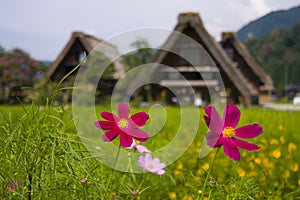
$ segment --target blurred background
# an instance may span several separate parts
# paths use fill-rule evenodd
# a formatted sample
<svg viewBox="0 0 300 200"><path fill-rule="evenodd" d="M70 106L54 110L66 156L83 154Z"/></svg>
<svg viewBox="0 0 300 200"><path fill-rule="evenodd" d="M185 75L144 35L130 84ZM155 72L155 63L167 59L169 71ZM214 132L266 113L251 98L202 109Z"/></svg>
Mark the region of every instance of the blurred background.
<svg viewBox="0 0 300 200"><path fill-rule="evenodd" d="M48 73L51 67L59 57L74 31L81 31L89 35L105 40L126 31L144 27L154 27L172 30L176 24L179 13L189 11L199 13L206 29L217 42L221 40L221 31L234 31L237 37L246 47L256 62L272 79L274 83L274 89L272 93L272 100L278 102L299 104L295 98L300 90L300 8L300 0L235 0L231 1L217 0L213 3L206 1L194 1L190 0L184 1L176 0L152 1L142 2L137 0L127 1L104 1L89 0L84 2L76 0L59 1L57 0L42 2L35 0L21 1L14 0L2 2L0 10L0 70L1 89L0 94L0 103L5 104L17 103L16 98L26 99L26 95L22 91L21 86L33 86L45 78L44 74L38 72ZM144 47L157 40L156 35L134 35L128 42L128 46ZM124 58L128 65L135 65L143 62L137 54ZM115 45L120 54L127 51L127 47ZM146 52L147 59L151 60L154 52ZM168 35L161 35L161 41L165 41Z"/></svg>

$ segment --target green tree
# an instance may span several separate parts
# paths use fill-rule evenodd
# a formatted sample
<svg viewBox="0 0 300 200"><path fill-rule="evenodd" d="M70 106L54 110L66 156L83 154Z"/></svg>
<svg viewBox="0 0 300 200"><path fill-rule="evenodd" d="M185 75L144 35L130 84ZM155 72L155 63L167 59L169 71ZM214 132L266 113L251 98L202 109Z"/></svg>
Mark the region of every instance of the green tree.
<svg viewBox="0 0 300 200"><path fill-rule="evenodd" d="M155 52L150 46L146 39L142 38L138 38L137 40L131 43L131 46L136 49L136 50L124 56L124 59L126 63L129 67L129 69L148 63L151 63L152 60L155 53ZM151 87L150 87L145 86L140 89L139 93L137 93L136 97L141 97L142 99L142 101L149 101L151 98Z"/></svg>
<svg viewBox="0 0 300 200"><path fill-rule="evenodd" d="M153 56L155 52L151 49L149 44L146 39L142 38L138 38L137 40L131 43L131 46L136 49L136 50L124 56L124 59L128 66L132 68L133 67L148 63L153 59Z"/></svg>
<svg viewBox="0 0 300 200"><path fill-rule="evenodd" d="M251 40L246 43L246 45L250 52L256 60L265 71L270 74L274 82L276 90L274 91L278 94L281 94L283 90L287 85L294 84L300 84L300 24L298 24L292 28L288 30L274 30L271 34L259 39Z"/></svg>

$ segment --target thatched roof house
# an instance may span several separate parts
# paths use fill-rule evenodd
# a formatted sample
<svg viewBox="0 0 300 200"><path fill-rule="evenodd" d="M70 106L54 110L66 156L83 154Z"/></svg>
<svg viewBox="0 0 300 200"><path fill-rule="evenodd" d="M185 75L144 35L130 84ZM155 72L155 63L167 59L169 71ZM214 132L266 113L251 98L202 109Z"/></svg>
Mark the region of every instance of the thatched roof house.
<svg viewBox="0 0 300 200"><path fill-rule="evenodd" d="M84 51L88 56L100 43L105 48L103 52L106 57L114 59L114 58L118 57L120 58L114 61L115 73L113 74L113 78L118 79L124 72L124 67L119 53L116 46L108 42L95 37L95 36L83 33L84 32L73 32L69 40L57 58L53 63L51 67L48 72L48 76L49 76L51 80L55 80L55 81L59 80L66 74L79 64L84 55Z"/></svg>
<svg viewBox="0 0 300 200"><path fill-rule="evenodd" d="M171 52L174 47L183 49L195 58L197 57L201 57L201 52L192 52L197 49L190 47L189 49L189 44L182 44L182 41L178 41L177 32L183 33L199 43L207 52L213 60L220 72L226 89L230 90L229 98L232 103L257 104L261 90L273 90L273 86L272 81L269 76L265 74L253 60L250 55L241 44L234 46L237 50L235 52L242 52L240 60L244 60L237 65L236 64L236 60L232 60L220 44L214 40L214 39L206 30L198 13L189 12L187 13L181 13L178 17L178 22L174 29L175 32L171 34L162 47L163 51L159 51L156 56L154 62L173 67L179 69L182 65L179 56L174 56ZM194 66L199 68L203 67L203 61L195 61Z"/></svg>
<svg viewBox="0 0 300 200"><path fill-rule="evenodd" d="M269 101L267 98L274 89L274 85L272 80L270 76L258 65L252 57L243 43L238 40L234 32L223 32L222 37L220 43L230 58L233 62L236 68L240 70L240 71L244 76L247 80L249 82L254 85L255 88L260 95L260 102Z"/></svg>
<svg viewBox="0 0 300 200"><path fill-rule="evenodd" d="M85 54L87 56L96 50L101 51L101 55L106 59L110 60L113 66L113 71L110 75L109 80L101 80L105 88L105 93L111 92L115 81L122 76L125 71L125 68L123 64L122 58L119 53L116 46L112 44L88 34L81 32L73 32L69 40L48 71L47 76L54 82L58 82L81 62ZM74 73L63 82L63 86L64 85L72 86L78 71L77 69ZM70 101L70 93L67 97L62 98L66 101Z"/></svg>
<svg viewBox="0 0 300 200"><path fill-rule="evenodd" d="M161 97L165 87L179 88L178 89L186 87L186 82L175 78L168 70L162 69L162 66L168 66L173 67L176 71L181 73L189 82L199 97L206 102L210 101L209 87L217 88L219 83L214 77L216 73L220 72L228 97L229 103L256 104L265 101L270 101L270 95L273 89L273 83L271 79L257 64L251 56L243 44L237 40L234 33L230 32L226 32L222 34L222 39L219 44L207 31L198 13L190 12L182 13L178 16L178 22L172 33L167 39L155 56L152 65L134 78L133 82L142 84L146 77L154 77L158 80L158 84L153 85L151 91L153 100L163 100ZM58 57L49 70L48 75L52 81L58 81L72 70L83 59L84 51L88 55L101 43L101 51L107 58L112 60L114 70L109 72L112 81L106 80L99 83L104 90L106 90L105 94L109 94L113 89L115 81L123 75L125 70L122 59L114 45L90 35L79 32L74 32ZM71 76L66 82L75 77L77 71ZM171 95L164 100L170 101L173 95L169 92ZM205 79L203 78L210 75L211 79ZM185 37L178 37L179 34ZM129 89L129 93L133 92ZM188 60L182 58L188 58Z"/></svg>

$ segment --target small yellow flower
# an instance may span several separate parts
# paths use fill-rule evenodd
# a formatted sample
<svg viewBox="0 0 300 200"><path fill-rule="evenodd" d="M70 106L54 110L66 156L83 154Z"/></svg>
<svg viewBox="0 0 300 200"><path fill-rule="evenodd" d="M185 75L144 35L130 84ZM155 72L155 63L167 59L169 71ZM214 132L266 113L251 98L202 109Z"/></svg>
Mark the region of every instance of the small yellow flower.
<svg viewBox="0 0 300 200"><path fill-rule="evenodd" d="M208 170L210 166L208 165L210 164L206 163L203 165L203 169L206 170Z"/></svg>
<svg viewBox="0 0 300 200"><path fill-rule="evenodd" d="M264 138L262 138L261 141L262 143L267 144L269 142Z"/></svg>
<svg viewBox="0 0 300 200"><path fill-rule="evenodd" d="M202 174L202 170L200 169L198 169L196 173L196 175L201 175Z"/></svg>
<svg viewBox="0 0 300 200"><path fill-rule="evenodd" d="M290 172L291 171L287 170L283 173L282 177L283 175L283 178L288 179L290 176Z"/></svg>
<svg viewBox="0 0 300 200"><path fill-rule="evenodd" d="M176 167L176 168L180 170L183 169L183 164L180 162L179 162Z"/></svg>
<svg viewBox="0 0 300 200"><path fill-rule="evenodd" d="M278 130L283 131L287 130L286 129L285 125L282 124L278 126Z"/></svg>
<svg viewBox="0 0 300 200"><path fill-rule="evenodd" d="M274 166L273 162L270 162L268 158L263 158L263 164L266 168L273 169L274 167Z"/></svg>
<svg viewBox="0 0 300 200"><path fill-rule="evenodd" d="M300 187L300 179L298 179L298 184Z"/></svg>
<svg viewBox="0 0 300 200"><path fill-rule="evenodd" d="M255 171L250 171L249 174L250 177L256 177L257 176L257 172Z"/></svg>
<svg viewBox="0 0 300 200"><path fill-rule="evenodd" d="M277 159L281 157L281 151L277 149L276 149L272 152L272 156Z"/></svg>
<svg viewBox="0 0 300 200"><path fill-rule="evenodd" d="M180 179L181 177L181 172L177 170L175 170L174 173L174 175L176 179Z"/></svg>
<svg viewBox="0 0 300 200"><path fill-rule="evenodd" d="M253 170L255 168L255 164L253 162L249 162L249 168Z"/></svg>
<svg viewBox="0 0 300 200"><path fill-rule="evenodd" d="M176 193L174 192L170 192L169 194L169 198L172 199L176 199Z"/></svg>
<svg viewBox="0 0 300 200"><path fill-rule="evenodd" d="M271 145L278 145L279 143L280 142L276 139L271 139L270 142Z"/></svg>
<svg viewBox="0 0 300 200"><path fill-rule="evenodd" d="M181 199L184 200L193 200L194 199L193 196L187 195L186 195Z"/></svg>
<svg viewBox="0 0 300 200"><path fill-rule="evenodd" d="M240 177L244 177L246 174L246 172L243 168L239 167L238 170L238 174Z"/></svg>
<svg viewBox="0 0 300 200"><path fill-rule="evenodd" d="M290 169L294 172L297 172L299 168L299 167L298 163L294 163L292 164Z"/></svg>
<svg viewBox="0 0 300 200"><path fill-rule="evenodd" d="M286 143L285 142L285 140L284 136L280 136L280 138L279 139L282 144Z"/></svg>
<svg viewBox="0 0 300 200"><path fill-rule="evenodd" d="M262 162L260 158L255 158L254 160L257 164L261 164L261 162Z"/></svg>
<svg viewBox="0 0 300 200"><path fill-rule="evenodd" d="M297 149L297 148L296 144L290 142L288 145L288 152L291 153Z"/></svg>

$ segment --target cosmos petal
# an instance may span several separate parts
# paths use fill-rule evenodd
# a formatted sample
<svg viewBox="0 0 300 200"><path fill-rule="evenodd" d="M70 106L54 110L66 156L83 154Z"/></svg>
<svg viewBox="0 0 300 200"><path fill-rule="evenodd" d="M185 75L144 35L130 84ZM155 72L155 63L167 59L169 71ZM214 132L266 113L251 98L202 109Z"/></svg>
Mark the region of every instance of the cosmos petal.
<svg viewBox="0 0 300 200"><path fill-rule="evenodd" d="M136 145L136 148L139 153L145 153L143 152L150 153L151 152L148 148L142 145Z"/></svg>
<svg viewBox="0 0 300 200"><path fill-rule="evenodd" d="M235 135L238 137L248 139L254 138L261 134L262 133L263 133L262 127L258 124L253 124L244 126L241 127L236 129L235 131Z"/></svg>
<svg viewBox="0 0 300 200"><path fill-rule="evenodd" d="M109 112L101 112L101 116L105 119L112 122L116 121L116 119L117 119L115 115Z"/></svg>
<svg viewBox="0 0 300 200"><path fill-rule="evenodd" d="M146 125L145 124L149 118L149 115L147 113L143 112L139 112L131 116L131 118L135 125L140 126Z"/></svg>
<svg viewBox="0 0 300 200"><path fill-rule="evenodd" d="M120 137L120 145L123 147L130 147L133 141L132 136L129 135L122 131L121 130Z"/></svg>
<svg viewBox="0 0 300 200"><path fill-rule="evenodd" d="M107 131L103 136L102 134L102 139L106 142L112 141L114 139L119 135L119 132L115 130L109 130L111 131Z"/></svg>
<svg viewBox="0 0 300 200"><path fill-rule="evenodd" d="M219 147L223 145L223 136L219 134L213 132L209 132L206 134L206 138L208 146L211 146L209 147L214 148Z"/></svg>
<svg viewBox="0 0 300 200"><path fill-rule="evenodd" d="M156 173L156 174L161 175L163 175L165 172L165 170L161 169L162 170L158 170Z"/></svg>
<svg viewBox="0 0 300 200"><path fill-rule="evenodd" d="M159 163L158 163L155 165L157 169L160 169L165 168L165 163L161 163L159 159Z"/></svg>
<svg viewBox="0 0 300 200"><path fill-rule="evenodd" d="M128 119L130 113L128 105L123 103L120 103L118 106L118 117L121 118Z"/></svg>
<svg viewBox="0 0 300 200"><path fill-rule="evenodd" d="M143 142L149 139L150 137L145 131L138 129L134 128L130 128L126 130L126 134L141 142Z"/></svg>
<svg viewBox="0 0 300 200"><path fill-rule="evenodd" d="M138 162L140 166L145 166L145 158L142 156L140 156Z"/></svg>
<svg viewBox="0 0 300 200"><path fill-rule="evenodd" d="M116 126L115 124L109 121L98 121L94 123L96 127L102 130L110 130L115 128Z"/></svg>
<svg viewBox="0 0 300 200"><path fill-rule="evenodd" d="M231 139L225 139L224 142L224 151L227 156L228 156L232 159L236 161L239 161L240 159L240 154L238 149L235 143L233 143Z"/></svg>
<svg viewBox="0 0 300 200"><path fill-rule="evenodd" d="M251 143L241 140L235 139L237 140L234 140L235 145L240 148L248 151L252 151L259 150L260 148L260 147L252 143Z"/></svg>
<svg viewBox="0 0 300 200"><path fill-rule="evenodd" d="M156 168L156 165L157 167L160 163L160 160L158 158L154 158L152 161L152 163L155 167L154 168Z"/></svg>
<svg viewBox="0 0 300 200"><path fill-rule="evenodd" d="M224 127L230 127L235 128L238 123L239 122L241 113L240 112L238 108L234 105L227 105L224 113Z"/></svg>
<svg viewBox="0 0 300 200"><path fill-rule="evenodd" d="M206 124L212 132L219 133L220 135L223 127L223 121L217 111L214 106L209 106L205 108L205 110L206 116L205 114L204 119L206 123Z"/></svg>

